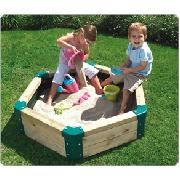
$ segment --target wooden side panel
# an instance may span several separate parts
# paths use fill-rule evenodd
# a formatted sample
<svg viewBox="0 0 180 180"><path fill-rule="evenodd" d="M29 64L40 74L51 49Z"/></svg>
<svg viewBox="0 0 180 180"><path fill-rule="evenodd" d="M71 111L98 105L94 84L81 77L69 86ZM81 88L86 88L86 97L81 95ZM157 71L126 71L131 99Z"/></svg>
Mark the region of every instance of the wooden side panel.
<svg viewBox="0 0 180 180"><path fill-rule="evenodd" d="M49 122L52 121L40 115L34 113L31 109L27 108L26 109L22 111L22 121L24 128L25 134L29 137L49 148L55 151L64 156L66 156L65 149L64 139L61 134L61 130L62 128L63 127L59 126L60 129L57 128L57 125L53 124L55 122ZM42 121L40 120L43 119Z"/></svg>
<svg viewBox="0 0 180 180"><path fill-rule="evenodd" d="M136 89L136 99L137 105L145 105L145 98L143 89L142 85L140 86Z"/></svg>
<svg viewBox="0 0 180 180"><path fill-rule="evenodd" d="M137 137L137 131L132 131L127 133L126 133L122 135L115 137L112 139L108 139L99 143L93 145L88 147L89 148L84 149L83 155L85 156L83 157L87 157L104 151L123 144L131 141L136 139Z"/></svg>
<svg viewBox="0 0 180 180"><path fill-rule="evenodd" d="M111 118L99 120L90 124L87 124L87 125L83 127L83 129L85 133L85 137L88 136L104 131L112 128L115 127L121 126L121 125L129 123L137 120L137 118L135 114L131 111L130 112L115 116L111 117Z"/></svg>
<svg viewBox="0 0 180 180"><path fill-rule="evenodd" d="M109 129L95 134L89 136L85 136L83 139L83 145L84 149L87 149L94 144L100 143L100 142L108 140L113 140L115 138L124 134L126 134L132 131L137 131L137 120L126 124L125 124L115 127Z"/></svg>
<svg viewBox="0 0 180 180"><path fill-rule="evenodd" d="M25 101L27 104L31 98L36 91L39 86L40 86L41 82L41 78L35 77L30 83L19 99L19 101Z"/></svg>
<svg viewBox="0 0 180 180"><path fill-rule="evenodd" d="M96 64L98 65L95 65L95 69L96 68L102 72L102 73L109 74L109 73L111 69L110 68L106 66L100 65Z"/></svg>

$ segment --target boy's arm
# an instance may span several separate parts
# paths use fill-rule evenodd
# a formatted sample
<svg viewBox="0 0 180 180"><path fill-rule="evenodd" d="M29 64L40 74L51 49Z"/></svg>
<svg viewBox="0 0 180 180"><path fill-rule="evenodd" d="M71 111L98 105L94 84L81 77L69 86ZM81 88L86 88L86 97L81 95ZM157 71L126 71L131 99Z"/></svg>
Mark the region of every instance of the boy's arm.
<svg viewBox="0 0 180 180"><path fill-rule="evenodd" d="M144 70L146 67L148 63L148 61L141 61L141 62L140 66L128 68L122 68L122 69L124 73L125 74L134 73L138 71Z"/></svg>

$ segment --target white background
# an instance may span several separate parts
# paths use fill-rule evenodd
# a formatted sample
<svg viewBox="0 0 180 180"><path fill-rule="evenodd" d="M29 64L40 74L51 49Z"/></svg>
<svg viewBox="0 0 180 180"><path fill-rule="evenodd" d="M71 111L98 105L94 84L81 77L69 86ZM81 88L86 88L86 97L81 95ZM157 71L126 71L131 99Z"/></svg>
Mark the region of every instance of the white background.
<svg viewBox="0 0 180 180"><path fill-rule="evenodd" d="M175 14L179 16L178 4L178 0L0 0L0 12L1 16L5 14ZM37 166L25 167L21 166L17 167L5 166L1 165L0 170L0 178L8 179L29 180L57 180L65 179L90 180L98 179L99 180L115 180L113 179L122 180L130 179L133 180L155 180L159 179L168 180L176 180L180 173L178 172L180 171L179 164L175 166L131 166L90 166L83 167L71 166L73 167L65 166Z"/></svg>
<svg viewBox="0 0 180 180"><path fill-rule="evenodd" d="M1 15L4 14L28 14L26 13L33 14L88 14L142 14L178 14L178 0L0 0L0 11Z"/></svg>

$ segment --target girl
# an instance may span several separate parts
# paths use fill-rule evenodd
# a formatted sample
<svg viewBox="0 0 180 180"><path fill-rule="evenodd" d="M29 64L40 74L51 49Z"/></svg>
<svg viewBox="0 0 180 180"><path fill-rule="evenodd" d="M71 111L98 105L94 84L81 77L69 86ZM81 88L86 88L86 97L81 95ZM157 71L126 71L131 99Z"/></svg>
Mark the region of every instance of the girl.
<svg viewBox="0 0 180 180"><path fill-rule="evenodd" d="M57 89L57 87L63 83L64 78L64 74L67 74L70 69L75 68L68 64L69 60L68 51L72 51L74 53L81 51L84 53L83 61L87 60L89 56L90 51L89 49L89 45L90 43L94 43L96 40L97 31L95 26L91 25L86 25L69 34L68 32L68 34L57 39L57 46L62 47L60 51L59 61L59 65L53 79L51 88L49 96L47 102L48 105L51 105L54 97L55 97ZM85 75L89 78L92 84L95 88L97 94L102 94L103 92L101 85L97 76L98 70L92 66L84 62L83 67Z"/></svg>

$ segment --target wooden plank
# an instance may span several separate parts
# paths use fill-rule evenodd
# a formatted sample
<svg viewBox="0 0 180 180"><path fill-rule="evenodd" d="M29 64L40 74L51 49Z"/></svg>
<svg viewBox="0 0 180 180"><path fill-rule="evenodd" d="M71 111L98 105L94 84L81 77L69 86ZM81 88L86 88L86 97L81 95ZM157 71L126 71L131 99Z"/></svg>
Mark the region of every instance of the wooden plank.
<svg viewBox="0 0 180 180"><path fill-rule="evenodd" d="M35 111L30 108L26 108L21 111L22 113L22 117L24 116L28 116L33 119L37 119L37 120L42 122L43 123L48 125L49 126L61 131L64 129L65 125L59 122L54 121L53 119L49 119L48 117L44 116L41 114Z"/></svg>
<svg viewBox="0 0 180 180"><path fill-rule="evenodd" d="M24 102L28 103L30 99L31 99L33 95L36 91L39 86L40 86L41 82L41 78L36 77L34 78L33 79L23 93L19 99L19 101L26 101Z"/></svg>
<svg viewBox="0 0 180 180"><path fill-rule="evenodd" d="M42 125L41 128L36 128L36 130L35 130L27 123L28 122L23 120L23 124L25 127L25 132L26 136L27 136L32 139L45 146L54 151L55 151L63 156L66 156L65 150L65 146L56 136L60 134L61 133L56 133L56 135L50 131L47 130L47 128L44 129L44 131ZM53 134L53 138L52 136Z"/></svg>
<svg viewBox="0 0 180 180"><path fill-rule="evenodd" d="M59 153L64 156L66 156L65 150L64 139L61 134L62 127L60 126L59 125L60 129L57 128L57 124L56 127L53 120L52 123L48 122L48 119L46 119L43 116L39 115L32 116L33 112L32 112L28 114L23 111L22 114L22 121L24 128L25 134L29 137L49 148ZM31 111L31 110L32 109L28 110ZM43 119L44 118L44 120L40 120ZM30 109L28 108L27 108L26 109ZM27 110L25 111L28 112ZM30 114L32 115L29 115Z"/></svg>
<svg viewBox="0 0 180 180"><path fill-rule="evenodd" d="M96 64L98 65L95 65L95 69L96 68L103 73L109 74L109 73L111 69L110 68L106 66L100 65Z"/></svg>
<svg viewBox="0 0 180 180"><path fill-rule="evenodd" d="M142 85L140 86L136 89L136 99L137 105L145 105L145 100L144 91Z"/></svg>
<svg viewBox="0 0 180 180"><path fill-rule="evenodd" d="M109 130L99 132L99 133L84 137L83 140L83 146L84 148L88 148L89 146L93 146L93 145L101 142L104 141L112 139L118 136L126 134L131 131L137 131L137 120L126 124L125 124L115 127L108 129Z"/></svg>
<svg viewBox="0 0 180 180"><path fill-rule="evenodd" d="M43 123L44 122L38 121L38 120L28 116L24 115L22 118L23 124L24 125L24 129L28 131L28 132L32 132L32 136L36 136L37 135L38 137L41 132L42 136L48 136L47 139L49 139L49 137L54 135L59 134L58 137L59 141L60 140L61 145L62 144L64 144L64 140L62 136L61 136L61 132L58 130ZM51 131L51 134L47 134L45 131L45 133L41 131L44 131L45 128L47 132L50 131ZM61 138L59 139L59 135Z"/></svg>
<svg viewBox="0 0 180 180"><path fill-rule="evenodd" d="M83 129L85 133L85 137L90 135L95 134L99 132L107 130L112 128L115 127L132 122L137 120L137 118L135 114L131 111L120 115L114 116L110 118L106 119L102 119L94 122L83 127Z"/></svg>
<svg viewBox="0 0 180 180"><path fill-rule="evenodd" d="M137 131L133 131L131 132L130 132L126 134L119 136L116 137L112 139L107 139L107 140L91 146L85 149L84 149L83 153L84 157L87 157L104 151L118 146L136 139L137 135Z"/></svg>

